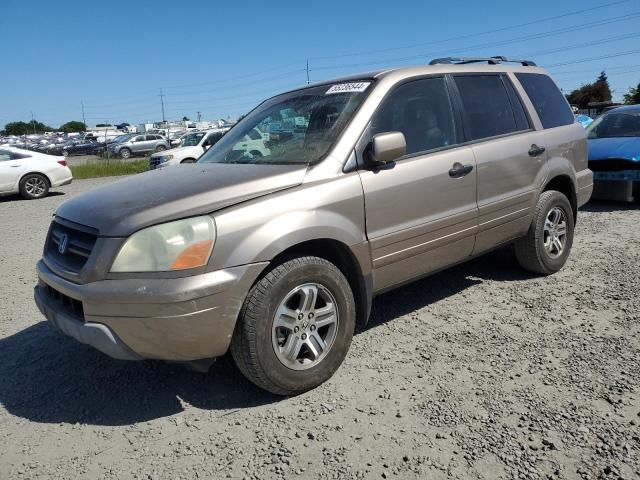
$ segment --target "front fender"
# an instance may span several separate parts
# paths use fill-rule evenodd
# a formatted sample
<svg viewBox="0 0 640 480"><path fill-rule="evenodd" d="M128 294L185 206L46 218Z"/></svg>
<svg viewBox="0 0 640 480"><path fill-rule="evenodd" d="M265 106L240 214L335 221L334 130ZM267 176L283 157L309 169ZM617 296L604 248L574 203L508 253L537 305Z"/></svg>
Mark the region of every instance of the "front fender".
<svg viewBox="0 0 640 480"><path fill-rule="evenodd" d="M311 184L303 184L298 187L278 192L231 207L214 214L218 233L210 265L214 269L257 262L268 262L292 246L311 240L331 239L350 247L366 242L364 206L364 199L359 176L355 173Z"/></svg>

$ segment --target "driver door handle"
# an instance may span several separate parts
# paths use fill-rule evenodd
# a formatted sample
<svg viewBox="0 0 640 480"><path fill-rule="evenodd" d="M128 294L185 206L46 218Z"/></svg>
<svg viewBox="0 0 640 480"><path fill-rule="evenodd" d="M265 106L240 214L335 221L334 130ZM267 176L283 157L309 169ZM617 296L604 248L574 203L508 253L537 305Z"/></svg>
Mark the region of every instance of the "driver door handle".
<svg viewBox="0 0 640 480"><path fill-rule="evenodd" d="M453 178L458 178L466 175L473 170L473 165L464 165L458 162L455 162L449 172L449 176Z"/></svg>

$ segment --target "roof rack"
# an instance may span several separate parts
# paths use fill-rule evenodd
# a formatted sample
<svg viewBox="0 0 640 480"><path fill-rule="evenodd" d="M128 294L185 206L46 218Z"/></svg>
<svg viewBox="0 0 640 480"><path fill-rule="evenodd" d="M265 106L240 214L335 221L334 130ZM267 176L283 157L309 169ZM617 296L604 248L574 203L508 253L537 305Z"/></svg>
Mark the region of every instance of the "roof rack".
<svg viewBox="0 0 640 480"><path fill-rule="evenodd" d="M530 60L509 59L503 56L493 56L491 57L449 57L437 58L430 61L429 65L444 64L466 64L486 62L491 65L495 65L506 62L511 63L519 63L524 66L536 66L536 63Z"/></svg>

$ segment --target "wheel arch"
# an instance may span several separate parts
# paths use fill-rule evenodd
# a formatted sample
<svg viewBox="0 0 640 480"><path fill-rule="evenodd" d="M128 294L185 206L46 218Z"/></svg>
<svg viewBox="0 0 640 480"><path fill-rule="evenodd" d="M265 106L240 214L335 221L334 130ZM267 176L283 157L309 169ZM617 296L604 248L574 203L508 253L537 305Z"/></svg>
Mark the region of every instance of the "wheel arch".
<svg viewBox="0 0 640 480"><path fill-rule="evenodd" d="M541 192L552 190L558 191L566 196L570 203L573 211L574 223L577 221L577 195L574 183L568 175L564 174L558 174L547 180Z"/></svg>
<svg viewBox="0 0 640 480"><path fill-rule="evenodd" d="M368 247L360 247L356 251L341 241L330 238L318 238L304 241L291 245L283 250L271 260L270 266L275 265L289 258L299 256L314 256L322 258L334 264L345 276L352 290L356 307L356 326L363 327L368 322L373 295L373 282L371 272L364 271L363 264L366 269L366 259L360 258L367 255ZM267 267L258 277L255 282L259 281L271 268Z"/></svg>
<svg viewBox="0 0 640 480"><path fill-rule="evenodd" d="M44 177L48 183L49 188L51 188L52 184L52 182L49 176L45 173L41 171L34 170L30 170L22 174L18 180L18 186L26 176L32 174L37 174Z"/></svg>

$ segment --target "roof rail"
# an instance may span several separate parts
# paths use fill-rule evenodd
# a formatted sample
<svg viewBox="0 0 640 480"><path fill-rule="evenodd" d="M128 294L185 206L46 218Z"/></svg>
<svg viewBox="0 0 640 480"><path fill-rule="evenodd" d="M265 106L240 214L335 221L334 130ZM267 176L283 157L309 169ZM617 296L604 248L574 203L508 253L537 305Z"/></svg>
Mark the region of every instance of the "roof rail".
<svg viewBox="0 0 640 480"><path fill-rule="evenodd" d="M509 59L503 56L493 56L491 57L449 57L437 58L430 61L429 65L444 64L466 64L486 62L491 65L495 65L506 62L511 63L519 63L524 66L536 66L536 63L530 60Z"/></svg>

